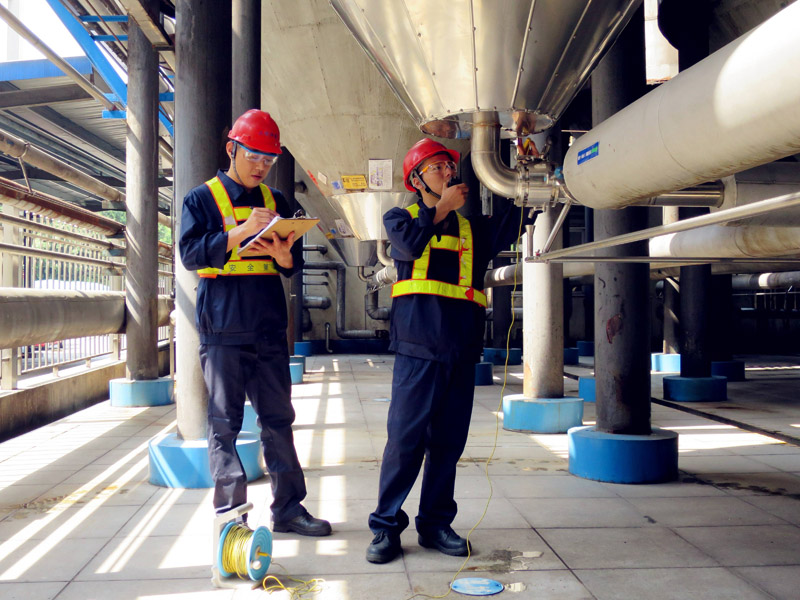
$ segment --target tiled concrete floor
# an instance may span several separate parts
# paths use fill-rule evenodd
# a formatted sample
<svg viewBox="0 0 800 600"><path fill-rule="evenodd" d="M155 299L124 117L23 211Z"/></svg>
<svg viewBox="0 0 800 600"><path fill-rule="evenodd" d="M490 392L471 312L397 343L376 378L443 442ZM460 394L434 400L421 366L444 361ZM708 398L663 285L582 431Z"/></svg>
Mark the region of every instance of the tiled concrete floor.
<svg viewBox="0 0 800 600"><path fill-rule="evenodd" d="M570 599L800 598L800 448L655 404L652 423L679 431L681 480L661 485L614 485L579 479L568 474L566 435L529 435L499 430L497 447L486 478L486 460L493 452L503 369L495 367L495 385L477 388L469 444L459 466L457 530L464 535L480 519L491 495L488 511L471 536L475 552L459 576L485 576L518 587L497 597ZM120 409L106 402L0 445L0 599L74 600L101 599L183 599L267 597L244 581L235 589L215 589L210 582L213 513L208 490L159 489L148 484L147 442L155 435L175 428L175 408ZM393 357L328 356L310 358L305 383L294 387L297 448L308 479L308 509L333 522L334 535L318 540L276 533L271 573L325 579L316 598L343 600L403 600L415 593L442 595L464 561L419 547L413 528L403 533L404 556L386 565L367 564L363 555L371 537L365 519L375 505ZM755 401L752 394L778 395L779 403L758 402L758 417L795 432L800 424L796 398L800 373L783 370L770 382L767 370L736 387L736 395ZM250 485L251 525L269 525L269 484L264 479ZM506 393L521 393L521 368L511 367ZM405 507L413 518L419 487L415 487ZM594 422L594 407L587 403L584 423ZM577 383L566 379L567 395L577 395Z"/></svg>

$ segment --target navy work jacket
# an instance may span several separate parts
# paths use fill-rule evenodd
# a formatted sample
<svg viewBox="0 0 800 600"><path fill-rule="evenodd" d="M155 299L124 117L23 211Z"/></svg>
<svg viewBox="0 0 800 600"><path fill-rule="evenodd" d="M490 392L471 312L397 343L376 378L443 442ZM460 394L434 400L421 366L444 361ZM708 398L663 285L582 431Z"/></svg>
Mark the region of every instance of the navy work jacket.
<svg viewBox="0 0 800 600"><path fill-rule="evenodd" d="M413 357L449 363L463 361L478 362L483 345L485 322L485 309L475 302L426 294L410 294L393 298L390 331L390 350ZM420 199L418 218L414 219L406 209L393 208L384 215L383 220L391 246L389 255L395 260L399 280L411 279L414 260L420 257L433 236L450 235L459 237L457 217L451 213L440 224L434 225L435 208L426 206ZM485 273L489 263L500 251L508 249L519 237L521 217L523 226L533 221L518 208L509 208L503 215L469 217L473 239L473 273L472 284L475 289L483 290ZM458 284L459 265L458 252L431 249L428 278Z"/></svg>
<svg viewBox="0 0 800 600"><path fill-rule="evenodd" d="M195 318L201 344L240 345L279 339L285 336L288 324L282 279L277 275L231 275L212 278L201 278L198 286ZM204 183L189 191L184 199L179 244L181 260L187 270L197 270L209 267L222 268L231 255L227 250L228 235L223 228L222 217L209 189ZM227 191L234 207L264 207L264 201L259 188L248 190L231 179L222 170L217 173ZM292 248L293 268L286 269L274 263L280 273L288 277L303 267L302 242L298 241ZM270 188L274 197L277 212L283 217L292 217L288 203L280 191Z"/></svg>

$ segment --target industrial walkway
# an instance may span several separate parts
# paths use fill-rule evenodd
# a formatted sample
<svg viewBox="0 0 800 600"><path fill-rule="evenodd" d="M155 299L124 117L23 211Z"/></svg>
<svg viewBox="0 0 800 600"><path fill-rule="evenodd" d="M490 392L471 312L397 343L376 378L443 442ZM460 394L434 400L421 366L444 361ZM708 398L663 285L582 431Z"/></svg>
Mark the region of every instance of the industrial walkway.
<svg viewBox="0 0 800 600"><path fill-rule="evenodd" d="M679 431L681 482L639 486L604 484L568 475L566 435L527 435L499 430L498 447L490 467L491 489L483 470L495 440L497 406L501 397L502 367L495 367L495 386L477 387L471 432L457 482L458 516L454 527L463 535L479 520L492 489L493 498L485 517L471 537L475 552L460 577L489 577L511 586L495 598L600 599L795 599L800 589L800 448L668 407L653 405L653 424ZM175 429L175 406L122 410L103 403L0 445L0 598L48 600L289 598L284 591L269 596L244 582L238 589L214 589L210 583L212 514L209 491L160 489L148 484L147 443L154 435ZM294 386L297 448L308 478L308 509L333 523L334 535L318 539L276 533L271 573L324 579L316 598L343 600L402 600L416 593L443 595L463 560L418 547L413 528L403 533L404 557L385 565L370 565L363 557L371 536L365 520L375 505L393 357L331 356L309 358L305 383ZM730 385L738 399L756 401L762 426L775 423L800 435L800 370L788 368L747 372L751 381ZM251 525L268 525L269 484L263 480L250 485ZM522 367L510 367L506 393L521 393ZM413 518L418 491L416 487L405 507ZM585 424L594 421L594 406L586 403ZM745 410L734 399L727 411L741 415ZM577 382L567 380L567 394L576 395ZM653 377L653 395L660 396L660 378Z"/></svg>

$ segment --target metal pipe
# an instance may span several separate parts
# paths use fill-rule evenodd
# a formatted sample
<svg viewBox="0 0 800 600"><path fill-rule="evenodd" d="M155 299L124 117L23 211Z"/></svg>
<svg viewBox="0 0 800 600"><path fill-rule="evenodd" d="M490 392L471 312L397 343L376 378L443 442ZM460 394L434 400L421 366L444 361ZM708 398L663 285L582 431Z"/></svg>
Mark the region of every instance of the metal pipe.
<svg viewBox="0 0 800 600"><path fill-rule="evenodd" d="M788 194L691 218L668 224L632 232L580 245L527 258L524 260L535 262L544 262L557 258L576 255L580 253L616 246L652 238L657 236L686 231L709 225L719 224L739 219L763 214L800 205L800 191Z"/></svg>
<svg viewBox="0 0 800 600"><path fill-rule="evenodd" d="M331 306L331 301L329 297L325 296L318 296L304 295L302 301L302 308L326 309Z"/></svg>
<svg viewBox="0 0 800 600"><path fill-rule="evenodd" d="M696 256L713 258L768 257L796 254L800 253L800 227L737 226L739 227L716 225L684 232L655 237L650 242L650 255L656 257Z"/></svg>
<svg viewBox="0 0 800 600"><path fill-rule="evenodd" d="M59 252L0 242L0 251L16 255L42 258L59 261L78 264L85 264L108 269L111 273L116 274L124 270L124 264L111 261L71 255Z"/></svg>
<svg viewBox="0 0 800 600"><path fill-rule="evenodd" d="M339 338L346 339L358 339L381 338L387 334L387 330L371 330L367 329L359 330L349 330L345 328L346 304L345 285L346 287L346 266L342 263L334 261L319 261L317 262L306 262L304 266L305 270L335 270L337 275L336 308L336 333Z"/></svg>
<svg viewBox="0 0 800 600"><path fill-rule="evenodd" d="M572 204L572 200L569 197L565 202L559 215L541 251L545 253L549 251L554 241L560 232L567 215Z"/></svg>
<svg viewBox="0 0 800 600"><path fill-rule="evenodd" d="M0 288L0 348L11 348L85 336L119 333L126 333L125 304L125 293L108 291L44 290L24 288ZM169 325L169 316L174 304L170 296L160 295L158 299L158 325Z"/></svg>
<svg viewBox="0 0 800 600"><path fill-rule="evenodd" d="M567 187L578 201L593 208L619 208L635 201L721 177L800 152L800 79L796 73L800 55L797 33L800 29L800 2L788 6L760 25L597 125L572 145L564 160L564 175Z"/></svg>
<svg viewBox="0 0 800 600"><path fill-rule="evenodd" d="M88 81L71 65L52 50L17 18L8 8L0 5L0 17L18 34L43 54L78 85L104 106L106 110L113 111L118 110L117 106L106 98L103 92Z"/></svg>
<svg viewBox="0 0 800 600"><path fill-rule="evenodd" d="M518 263L497 268L486 272L484 279L484 289L502 286L512 285L516 282L519 286L523 280L523 262L516 262Z"/></svg>
<svg viewBox="0 0 800 600"><path fill-rule="evenodd" d="M318 252L323 255L327 254L328 250L327 246L323 245L303 244L303 251L309 251Z"/></svg>
<svg viewBox="0 0 800 600"><path fill-rule="evenodd" d="M475 112L472 132L471 151L471 160L474 171L479 180L494 193L527 205L541 205L550 200L553 188L547 182L546 164L529 166L520 162L515 170L503 164L500 158L500 125L496 111Z"/></svg>
<svg viewBox="0 0 800 600"><path fill-rule="evenodd" d="M370 288L378 289L387 285L391 285L397 281L397 271L394 265L390 265L374 273L370 276L368 284Z"/></svg>
<svg viewBox="0 0 800 600"><path fill-rule="evenodd" d="M378 307L378 292L376 289L375 291L369 292L365 296L365 310L367 314L371 319L384 321L389 320L391 311L390 307Z"/></svg>
<svg viewBox="0 0 800 600"><path fill-rule="evenodd" d="M725 193L722 181L718 180L714 182L706 183L676 191L662 194L636 202L631 205L642 206L679 207L706 207L717 208L721 206L725 199Z"/></svg>
<svg viewBox="0 0 800 600"><path fill-rule="evenodd" d="M736 290L788 289L789 288L800 287L800 271L793 271L789 272L773 273L772 272L748 275L735 275L732 279L732 287Z"/></svg>
<svg viewBox="0 0 800 600"><path fill-rule="evenodd" d="M385 240L377 240L376 247L377 257L380 263L386 267L394 266L394 261L388 255L386 251L387 241Z"/></svg>

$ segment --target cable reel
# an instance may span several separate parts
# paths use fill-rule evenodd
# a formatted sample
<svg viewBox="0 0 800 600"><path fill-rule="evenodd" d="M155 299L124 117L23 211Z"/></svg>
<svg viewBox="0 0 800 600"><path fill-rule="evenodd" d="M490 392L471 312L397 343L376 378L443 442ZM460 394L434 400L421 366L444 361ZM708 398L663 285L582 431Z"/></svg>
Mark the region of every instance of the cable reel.
<svg viewBox="0 0 800 600"><path fill-rule="evenodd" d="M221 532L216 560L216 565L220 575L227 578L237 576L242 579L247 578L253 581L260 582L264 579L271 562L272 550L272 534L266 527L260 526L254 531L245 525L229 521Z"/></svg>

